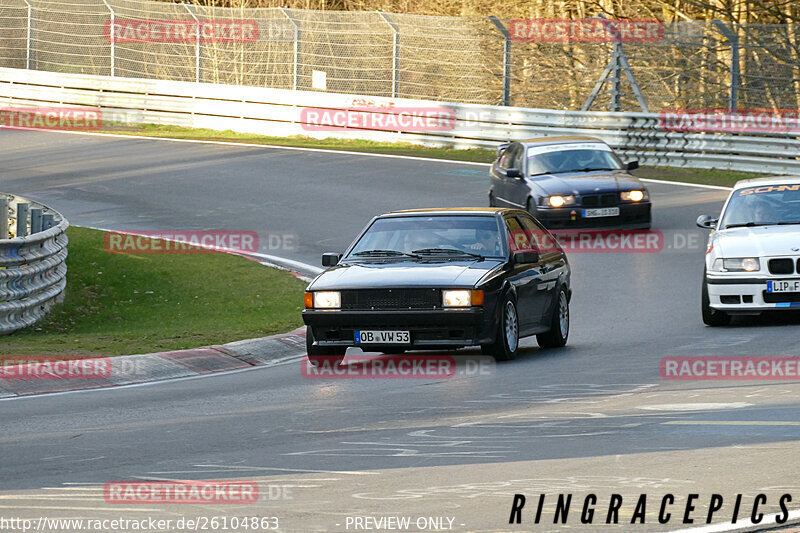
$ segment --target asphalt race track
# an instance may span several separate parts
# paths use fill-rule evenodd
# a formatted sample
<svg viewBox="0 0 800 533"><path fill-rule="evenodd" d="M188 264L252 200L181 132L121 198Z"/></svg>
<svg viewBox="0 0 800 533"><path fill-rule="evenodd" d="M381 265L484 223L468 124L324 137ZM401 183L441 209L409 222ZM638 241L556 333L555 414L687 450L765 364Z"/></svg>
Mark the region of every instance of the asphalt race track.
<svg viewBox="0 0 800 533"><path fill-rule="evenodd" d="M655 229L664 232L663 250L657 253L570 253L573 270L572 330L566 350L541 350L528 338L517 361L475 368L470 359L478 351L464 351L454 378L438 380L309 380L300 375L300 359L272 367L151 385L0 401L0 515L33 518L170 518L210 516L276 516L282 531L355 531L353 517L447 517L438 528L414 526L411 530L496 531L670 531L680 529L688 495L698 494L694 525L704 525L710 496L718 492L726 501L714 521L729 522L736 494L744 494L741 514L749 516L755 494L767 494L761 513L777 512L779 495L794 492L793 509L800 509L800 383L792 381L673 381L660 378L659 363L664 356L798 355L798 317L785 315L735 321L731 327L712 329L701 324L699 302L706 233L693 225L697 215L718 213L726 191L651 183ZM72 224L120 230L219 229L258 231L262 252L318 265L321 252L342 250L373 215L396 209L442 206L484 206L488 180L485 166L304 151L3 130L0 145L0 189L39 200L63 212ZM103 500L103 485L111 480L257 480L262 500L251 505L110 505ZM556 496L563 493L576 498L567 524L552 525ZM579 508L588 492L599 496L594 524L581 525ZM604 524L610 494L623 494L619 526ZM661 526L656 519L663 494L676 495L672 522ZM528 496L520 525L508 525L514 493ZM648 494L646 524L628 525L639 495ZM291 245L272 249L268 235L289 235ZM547 494L540 524L533 524L539 494Z"/></svg>

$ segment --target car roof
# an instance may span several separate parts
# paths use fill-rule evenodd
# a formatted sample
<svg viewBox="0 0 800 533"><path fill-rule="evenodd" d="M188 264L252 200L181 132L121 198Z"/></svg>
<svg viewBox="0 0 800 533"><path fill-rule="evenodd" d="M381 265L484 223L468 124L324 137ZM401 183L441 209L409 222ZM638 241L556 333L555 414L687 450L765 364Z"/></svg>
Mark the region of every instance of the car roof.
<svg viewBox="0 0 800 533"><path fill-rule="evenodd" d="M539 146L557 144L596 142L608 144L598 138L587 136L553 136L551 137L545 137L531 138L518 141L519 142L526 146Z"/></svg>
<svg viewBox="0 0 800 533"><path fill-rule="evenodd" d="M495 215L515 212L520 210L508 208L488 207L457 207L453 208L430 208L403 210L393 211L380 216L416 215L452 215L456 214L467 215Z"/></svg>
<svg viewBox="0 0 800 533"><path fill-rule="evenodd" d="M779 185L792 184L800 184L800 176L790 176L776 176L756 178L741 180L734 185L734 190L748 187L757 186Z"/></svg>

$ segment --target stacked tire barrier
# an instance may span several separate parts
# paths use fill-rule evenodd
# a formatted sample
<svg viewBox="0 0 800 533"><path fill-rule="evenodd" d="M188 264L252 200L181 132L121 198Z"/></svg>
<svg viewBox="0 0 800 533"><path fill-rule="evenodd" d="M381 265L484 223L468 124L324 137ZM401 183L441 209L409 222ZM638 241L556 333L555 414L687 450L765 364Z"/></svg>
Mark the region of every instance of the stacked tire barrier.
<svg viewBox="0 0 800 533"><path fill-rule="evenodd" d="M0 193L0 238L0 251L0 334L7 334L32 325L46 315L54 304L63 300L67 270L66 263L68 238L65 232L69 225L67 220L62 215L46 206L17 196Z"/></svg>

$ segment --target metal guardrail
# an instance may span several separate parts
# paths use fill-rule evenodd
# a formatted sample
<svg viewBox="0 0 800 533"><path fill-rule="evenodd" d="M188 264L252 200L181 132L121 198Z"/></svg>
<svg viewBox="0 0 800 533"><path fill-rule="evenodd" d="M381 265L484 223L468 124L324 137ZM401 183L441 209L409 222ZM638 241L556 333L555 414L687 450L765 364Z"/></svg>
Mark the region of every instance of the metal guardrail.
<svg viewBox="0 0 800 533"><path fill-rule="evenodd" d="M149 123L254 133L275 136L303 135L318 138L331 137L363 139L388 142L407 142L439 147L494 149L499 142L541 136L564 135L589 135L602 139L629 159L637 159L644 165L721 169L765 173L788 173L800 171L800 144L797 131L743 134L731 133L681 133L662 129L659 114L563 111L402 99L199 83L70 74L0 68L0 110L4 106L89 106L101 109L106 130L118 125ZM304 108L337 110L357 108L368 113L387 114L398 110L445 109L455 117L452 128L441 131L393 131L338 129L317 132L305 121Z"/></svg>
<svg viewBox="0 0 800 533"><path fill-rule="evenodd" d="M9 226L15 237L0 239L0 335L7 334L31 325L41 319L54 304L62 300L66 282L66 263L68 238L65 232L69 225L66 219L57 212L43 205L17 196L0 194L0 236L9 234Z"/></svg>

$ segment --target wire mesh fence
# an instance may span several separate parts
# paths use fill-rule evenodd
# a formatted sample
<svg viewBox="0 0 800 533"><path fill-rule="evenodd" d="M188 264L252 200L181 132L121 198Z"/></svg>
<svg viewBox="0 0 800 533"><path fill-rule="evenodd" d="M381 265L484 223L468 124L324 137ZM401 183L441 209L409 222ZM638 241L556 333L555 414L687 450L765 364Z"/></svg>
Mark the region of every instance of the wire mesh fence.
<svg viewBox="0 0 800 533"><path fill-rule="evenodd" d="M619 73L613 42L522 41L503 31L514 21L385 13L320 11L279 8L222 8L142 0L0 0L0 66L72 73L201 82L459 102L570 110L581 109L608 70L610 80L599 88L591 109L641 110L637 87L650 112L671 108L800 108L800 29L795 25L725 25L709 22L688 22L665 25L658 39L619 44L635 81Z"/></svg>

